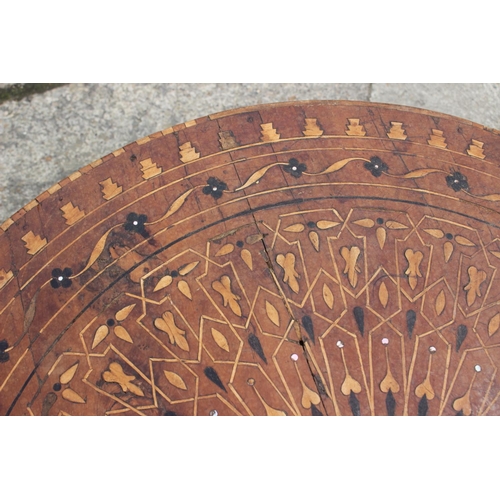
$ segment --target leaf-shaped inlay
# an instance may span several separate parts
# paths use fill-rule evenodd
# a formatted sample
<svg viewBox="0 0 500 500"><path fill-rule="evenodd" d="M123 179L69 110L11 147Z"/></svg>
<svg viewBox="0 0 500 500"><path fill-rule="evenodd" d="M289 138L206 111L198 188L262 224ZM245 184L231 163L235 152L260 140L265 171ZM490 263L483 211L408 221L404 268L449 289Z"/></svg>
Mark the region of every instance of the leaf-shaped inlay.
<svg viewBox="0 0 500 500"><path fill-rule="evenodd" d="M275 325L279 327L280 325L280 321L279 314L277 310L271 303L266 300L266 304L265 304L267 316Z"/></svg>
<svg viewBox="0 0 500 500"><path fill-rule="evenodd" d="M386 226L387 228L395 230L393 229L399 230L404 229L408 229L408 226L405 225L396 221L394 221L390 220L386 222Z"/></svg>
<svg viewBox="0 0 500 500"><path fill-rule="evenodd" d="M229 346L226 337L220 332L214 328L212 328L211 331L212 336L214 340L219 347L227 352L229 352Z"/></svg>
<svg viewBox="0 0 500 500"><path fill-rule="evenodd" d="M282 230L288 232L297 233L302 232L305 228L304 224L298 223L286 227Z"/></svg>
<svg viewBox="0 0 500 500"><path fill-rule="evenodd" d="M331 165L321 172L319 173L321 174L325 174L335 172L341 169L350 162L354 160L365 160L361 158L349 158L347 159L341 160Z"/></svg>
<svg viewBox="0 0 500 500"><path fill-rule="evenodd" d="M445 260L446 264L449 261L453 252L454 248L452 243L448 241L447 240L444 244L443 248Z"/></svg>
<svg viewBox="0 0 500 500"><path fill-rule="evenodd" d="M160 279L160 280L155 287L153 291L155 292L160 290L171 284L173 280L172 276L168 275L167 275Z"/></svg>
<svg viewBox="0 0 500 500"><path fill-rule="evenodd" d="M23 333L27 332L34 318L36 310L36 306L39 290L37 290L34 295L30 302L28 309L25 314L24 318ZM3 268L0 271L0 289L7 283L1 279L3 278L2 274Z"/></svg>
<svg viewBox="0 0 500 500"><path fill-rule="evenodd" d="M428 411L428 399L426 395L425 393L418 404L418 416L426 416Z"/></svg>
<svg viewBox="0 0 500 500"><path fill-rule="evenodd" d="M411 339L415 325L416 321L416 315L415 311L411 310L408 310L406 315L407 329L409 338Z"/></svg>
<svg viewBox="0 0 500 500"><path fill-rule="evenodd" d="M318 233L314 231L310 231L308 236L311 243L317 252L319 252L320 244Z"/></svg>
<svg viewBox="0 0 500 500"><path fill-rule="evenodd" d="M128 332L124 327L120 325L116 325L114 328L114 334L119 338L129 343L133 343L133 341Z"/></svg>
<svg viewBox="0 0 500 500"><path fill-rule="evenodd" d="M118 321L122 321L126 319L134 308L136 304L132 304L130 305L125 307L119 310L115 315L116 320Z"/></svg>
<svg viewBox="0 0 500 500"><path fill-rule="evenodd" d="M500 259L500 252L496 251L490 251L491 254Z"/></svg>
<svg viewBox="0 0 500 500"><path fill-rule="evenodd" d="M266 365L267 363L267 359L264 353L261 343L259 339L255 334L251 333L248 338L248 341L250 346L264 362Z"/></svg>
<svg viewBox="0 0 500 500"><path fill-rule="evenodd" d="M365 218L367 219L362 219L354 221L352 222L355 224L363 227L370 228L374 226L375 224L375 222L371 219Z"/></svg>
<svg viewBox="0 0 500 500"><path fill-rule="evenodd" d="M151 223L151 224L155 224L160 222L164 220L172 215L180 209L183 205L186 199L193 191L196 187L190 189L177 198L171 205L165 214L165 215L156 221Z"/></svg>
<svg viewBox="0 0 500 500"><path fill-rule="evenodd" d="M458 235L456 237L455 235L455 240L459 245L472 247L477 246L472 241L462 236Z"/></svg>
<svg viewBox="0 0 500 500"><path fill-rule="evenodd" d="M302 382L303 391L301 403L304 408L306 409L310 409L312 405L318 405L321 401L319 394L312 390L303 383Z"/></svg>
<svg viewBox="0 0 500 500"><path fill-rule="evenodd" d="M376 237L380 248L383 249L385 244L387 234L385 228L381 227L378 227L376 231Z"/></svg>
<svg viewBox="0 0 500 500"><path fill-rule="evenodd" d="M353 416L360 416L360 404L354 392L351 392L349 396L349 403Z"/></svg>
<svg viewBox="0 0 500 500"><path fill-rule="evenodd" d="M380 384L380 388L382 392L387 393L390 391L393 393L395 393L399 392L400 388L399 384L398 383L392 374L392 373L389 368L386 374L386 375Z"/></svg>
<svg viewBox="0 0 500 500"><path fill-rule="evenodd" d="M235 192L245 189L260 180L266 173L269 169L278 164L274 163L266 166L260 169L250 176L244 184L238 188L235 189Z"/></svg>
<svg viewBox="0 0 500 500"><path fill-rule="evenodd" d="M323 230L329 229L336 226L340 225L340 222L336 222L327 220L321 220L316 223L317 228Z"/></svg>
<svg viewBox="0 0 500 500"><path fill-rule="evenodd" d="M246 249L242 249L240 254L242 259L250 270L253 270L253 264L252 255L250 251Z"/></svg>
<svg viewBox="0 0 500 500"><path fill-rule="evenodd" d="M177 373L169 371L164 370L165 377L166 377L169 383L178 388L182 390L187 390L187 387L184 381Z"/></svg>
<svg viewBox="0 0 500 500"><path fill-rule="evenodd" d="M456 337L456 352L458 352L468 333L468 330L466 326L462 324L458 326Z"/></svg>
<svg viewBox="0 0 500 500"><path fill-rule="evenodd" d="M452 406L454 410L458 412L462 412L461 415L468 416L472 415L472 409L470 401L470 391L467 391L465 395L459 398L458 398L454 401Z"/></svg>
<svg viewBox="0 0 500 500"><path fill-rule="evenodd" d="M71 388L67 388L61 393L62 397L68 401L75 403L81 404L85 404L86 403L84 399L78 394L73 390Z"/></svg>
<svg viewBox="0 0 500 500"><path fill-rule="evenodd" d="M234 250L234 245L230 243L228 243L220 248L215 255L217 257L226 255L230 253Z"/></svg>
<svg viewBox="0 0 500 500"><path fill-rule="evenodd" d="M364 334L364 311L362 307L358 306L357 306L353 308L353 314L357 325L362 337Z"/></svg>
<svg viewBox="0 0 500 500"><path fill-rule="evenodd" d="M177 285L178 288L181 293L189 299L192 300L192 296L190 288L188 284L185 280L180 280Z"/></svg>
<svg viewBox="0 0 500 500"><path fill-rule="evenodd" d="M435 311L437 316L440 316L444 310L446 305L446 299L445 295L444 290L441 290L438 295L435 302Z"/></svg>
<svg viewBox="0 0 500 500"><path fill-rule="evenodd" d="M415 392L416 396L420 398L425 397L429 400L433 399L435 395L434 390L430 381L429 377L427 376L425 380L420 384L416 387Z"/></svg>
<svg viewBox="0 0 500 500"><path fill-rule="evenodd" d="M73 378L77 370L79 363L80 362L77 362L68 369L62 374L61 373L60 380L59 378L61 384L68 384Z"/></svg>
<svg viewBox="0 0 500 500"><path fill-rule="evenodd" d="M302 317L302 325L304 328L310 339L313 343L314 345L315 341L314 326L311 317L308 315L306 315Z"/></svg>
<svg viewBox="0 0 500 500"><path fill-rule="evenodd" d="M401 178L410 179L416 178L420 178L432 173L442 173L442 171L437 169L433 169L431 168L429 169L419 169L408 173L401 176Z"/></svg>
<svg viewBox="0 0 500 500"><path fill-rule="evenodd" d="M350 394L351 392L356 393L360 393L361 391L361 386L358 381L357 381L349 374L347 374L342 384L341 389L342 394L346 396Z"/></svg>
<svg viewBox="0 0 500 500"><path fill-rule="evenodd" d="M106 242L107 237L113 228L111 228L101 237L95 246L92 252L86 265L82 271L73 277L78 276L82 274L92 266L101 254L104 249Z"/></svg>
<svg viewBox="0 0 500 500"><path fill-rule="evenodd" d="M434 237L440 239L444 237L444 233L442 230L438 229L424 229L425 232Z"/></svg>
<svg viewBox="0 0 500 500"><path fill-rule="evenodd" d="M379 288L379 299L383 307L386 308L388 302L389 296L387 288L384 282L382 282Z"/></svg>
<svg viewBox="0 0 500 500"><path fill-rule="evenodd" d="M323 294L323 298L327 306L331 309L333 309L334 305L334 296L331 290L326 283L323 286L323 291L322 289Z"/></svg>
<svg viewBox="0 0 500 500"><path fill-rule="evenodd" d="M490 337L495 334L498 330L500 326L500 313L495 314L490 320L488 324L488 333Z"/></svg>
<svg viewBox="0 0 500 500"><path fill-rule="evenodd" d="M226 392L227 392L218 374L214 368L212 367L207 367L204 369L204 373L207 378L220 388Z"/></svg>
<svg viewBox="0 0 500 500"><path fill-rule="evenodd" d="M492 195L488 195L480 196L476 195L475 197L483 200L490 201L500 201L500 194L490 194Z"/></svg>
<svg viewBox="0 0 500 500"><path fill-rule="evenodd" d="M389 416L393 416L395 415L396 403L395 399L391 390L390 388L389 390L386 397L386 405L387 415Z"/></svg>
<svg viewBox="0 0 500 500"><path fill-rule="evenodd" d="M323 415L319 409L314 405L312 405L311 408L311 416L323 416Z"/></svg>
<svg viewBox="0 0 500 500"><path fill-rule="evenodd" d="M183 266L179 269L179 275L184 276L185 276L195 269L200 262L201 261L197 261L190 263Z"/></svg>
<svg viewBox="0 0 500 500"><path fill-rule="evenodd" d="M356 288L358 280L358 273L361 273L361 269L357 262L361 254L361 249L355 245L351 247L342 247L340 250L341 255L345 262L345 266L343 272L347 277L351 286L354 288Z"/></svg>
<svg viewBox="0 0 500 500"><path fill-rule="evenodd" d="M93 341L92 348L93 349L99 345L107 336L109 334L109 330L108 326L104 325L101 325L97 330L94 337Z"/></svg>

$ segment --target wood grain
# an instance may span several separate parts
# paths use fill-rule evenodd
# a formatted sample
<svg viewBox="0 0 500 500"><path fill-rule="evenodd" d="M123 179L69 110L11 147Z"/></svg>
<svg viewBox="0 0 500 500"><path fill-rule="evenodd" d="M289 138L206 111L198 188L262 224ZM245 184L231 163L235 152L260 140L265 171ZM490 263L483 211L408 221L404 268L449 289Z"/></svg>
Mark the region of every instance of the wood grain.
<svg viewBox="0 0 500 500"><path fill-rule="evenodd" d="M58 182L0 225L0 415L500 415L500 286L497 275L500 262L500 132L443 114L397 106L355 102L310 102L272 104L223 112L163 130L122 147Z"/></svg>

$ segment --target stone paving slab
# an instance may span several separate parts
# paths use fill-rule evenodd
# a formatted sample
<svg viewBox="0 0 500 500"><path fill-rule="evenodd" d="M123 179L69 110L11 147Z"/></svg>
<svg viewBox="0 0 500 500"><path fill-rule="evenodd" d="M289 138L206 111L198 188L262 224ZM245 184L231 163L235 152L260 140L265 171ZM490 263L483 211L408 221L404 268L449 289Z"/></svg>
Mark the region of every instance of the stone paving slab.
<svg viewBox="0 0 500 500"><path fill-rule="evenodd" d="M0 221L4 220L49 187L80 168L137 139L177 124L223 110L257 104L292 100L339 99L394 103L425 108L458 116L500 129L500 84L386 84L375 84L72 84L17 101L9 101L0 105Z"/></svg>
<svg viewBox="0 0 500 500"><path fill-rule="evenodd" d="M496 83L472 84L392 84L382 83L373 85L369 101L404 105L417 107L449 114L470 120L495 129L500 129L500 84Z"/></svg>

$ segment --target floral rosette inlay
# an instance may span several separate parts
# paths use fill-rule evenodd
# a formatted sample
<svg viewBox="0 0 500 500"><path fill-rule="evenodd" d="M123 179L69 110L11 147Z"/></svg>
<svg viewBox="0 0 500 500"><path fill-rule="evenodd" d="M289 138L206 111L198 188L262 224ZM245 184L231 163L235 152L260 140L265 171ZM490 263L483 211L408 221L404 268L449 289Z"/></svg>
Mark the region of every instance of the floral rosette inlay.
<svg viewBox="0 0 500 500"><path fill-rule="evenodd" d="M380 177L383 173L388 171L389 169L386 163L385 163L378 157L376 156L371 158L369 162L365 162L364 167L375 177Z"/></svg>
<svg viewBox="0 0 500 500"><path fill-rule="evenodd" d="M73 275L71 268L64 268L62 271L59 267L52 270L52 277L53 277L50 281L50 285L55 289L60 288L58 287L69 288L73 282L69 278Z"/></svg>
<svg viewBox="0 0 500 500"><path fill-rule="evenodd" d="M291 175L296 178L300 178L302 175L307 169L306 165L304 163L300 163L297 159L293 158L291 160L290 158L288 165L283 166L283 170Z"/></svg>
<svg viewBox="0 0 500 500"><path fill-rule="evenodd" d="M450 175L446 177L446 181L448 186L452 188L456 193L462 190L467 191L469 190L469 186L467 180L467 179L464 175L457 171L455 171Z"/></svg>
<svg viewBox="0 0 500 500"><path fill-rule="evenodd" d="M206 195L211 195L214 199L218 199L222 197L223 191L227 191L228 187L226 183L214 177L210 177L207 182L207 185L203 187L203 193Z"/></svg>

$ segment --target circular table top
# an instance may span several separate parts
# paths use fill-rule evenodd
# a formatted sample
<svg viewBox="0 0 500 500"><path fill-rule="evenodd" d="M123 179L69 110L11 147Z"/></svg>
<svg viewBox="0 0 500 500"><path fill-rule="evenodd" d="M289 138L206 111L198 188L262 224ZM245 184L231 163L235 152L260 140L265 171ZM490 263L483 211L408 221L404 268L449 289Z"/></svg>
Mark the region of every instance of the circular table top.
<svg viewBox="0 0 500 500"><path fill-rule="evenodd" d="M0 415L500 415L500 285L496 276L500 260L500 133L458 118L406 107L357 102L313 101L259 106L220 113L173 127L134 142L85 167L47 190L0 226Z"/></svg>

